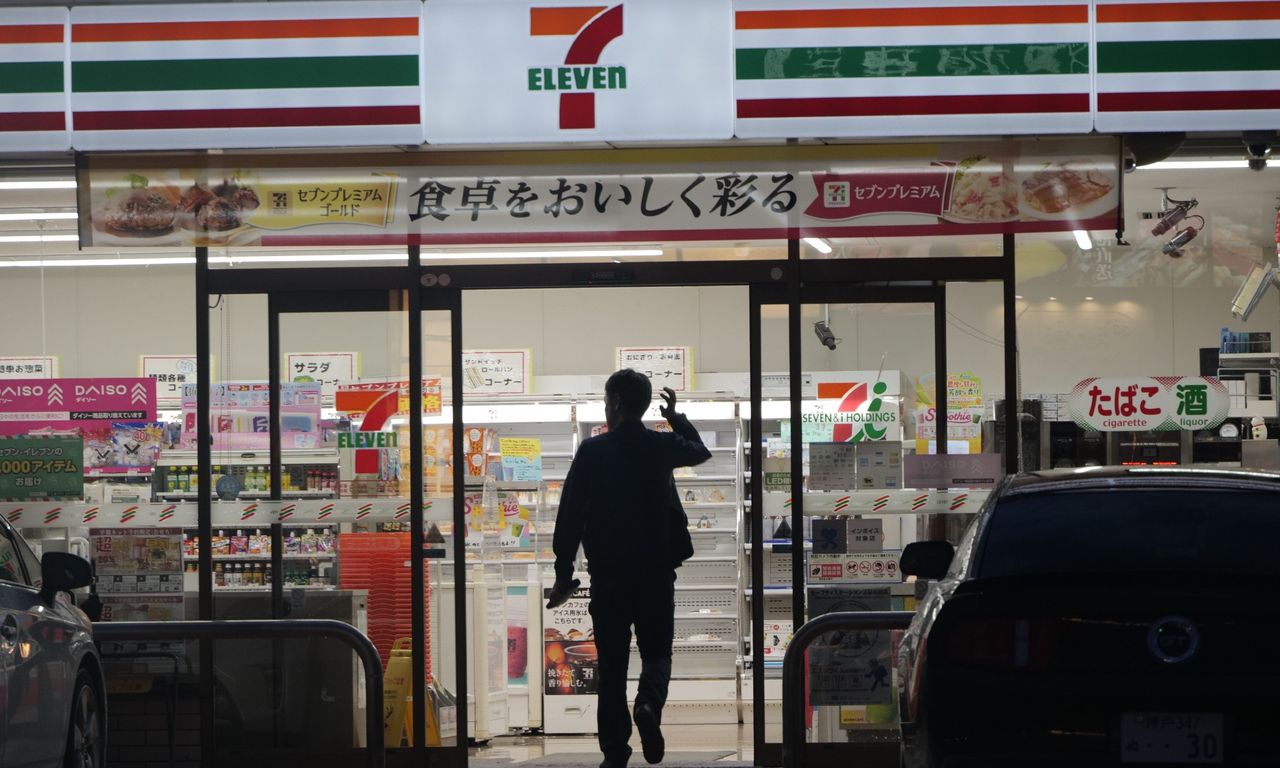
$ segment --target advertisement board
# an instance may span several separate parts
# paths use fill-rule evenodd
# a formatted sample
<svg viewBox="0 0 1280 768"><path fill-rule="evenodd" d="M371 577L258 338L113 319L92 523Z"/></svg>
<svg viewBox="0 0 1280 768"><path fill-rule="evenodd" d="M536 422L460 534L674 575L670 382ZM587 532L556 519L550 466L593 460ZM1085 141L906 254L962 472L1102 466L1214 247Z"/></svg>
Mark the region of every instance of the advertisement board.
<svg viewBox="0 0 1280 768"><path fill-rule="evenodd" d="M95 430L110 430L115 422L153 422L156 418L156 380L147 378L70 378L66 379L17 379L0 381L0 435L16 435L42 433L60 433L84 435Z"/></svg>
<svg viewBox="0 0 1280 768"><path fill-rule="evenodd" d="M1075 386L1069 396L1068 405L1071 418L1083 429L1098 431L1158 431L1211 429L1221 424L1227 417L1230 405L1228 391L1221 381L1214 377L1160 376L1155 377L1103 378L1086 378Z"/></svg>
<svg viewBox="0 0 1280 768"><path fill-rule="evenodd" d="M1112 137L1055 140L948 143L862 148L845 152L701 153L697 160L654 169L621 152L607 169L570 158L553 169L476 166L417 167L394 163L356 167L281 168L244 166L217 168L145 167L142 160L119 159L87 168L87 204L82 207L82 245L117 247L195 246L451 245L766 239L818 237L930 236L1116 228L1119 199L1118 147Z"/></svg>

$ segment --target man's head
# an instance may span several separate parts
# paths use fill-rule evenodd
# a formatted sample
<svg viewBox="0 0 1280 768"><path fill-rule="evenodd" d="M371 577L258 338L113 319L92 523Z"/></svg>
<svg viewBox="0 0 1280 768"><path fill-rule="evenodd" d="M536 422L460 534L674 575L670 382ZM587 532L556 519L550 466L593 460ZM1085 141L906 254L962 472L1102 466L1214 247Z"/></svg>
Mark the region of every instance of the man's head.
<svg viewBox="0 0 1280 768"><path fill-rule="evenodd" d="M650 380L641 373L629 368L620 370L610 376L605 385L605 406L606 420L609 428L613 429L625 421L641 419L651 403L652 391Z"/></svg>

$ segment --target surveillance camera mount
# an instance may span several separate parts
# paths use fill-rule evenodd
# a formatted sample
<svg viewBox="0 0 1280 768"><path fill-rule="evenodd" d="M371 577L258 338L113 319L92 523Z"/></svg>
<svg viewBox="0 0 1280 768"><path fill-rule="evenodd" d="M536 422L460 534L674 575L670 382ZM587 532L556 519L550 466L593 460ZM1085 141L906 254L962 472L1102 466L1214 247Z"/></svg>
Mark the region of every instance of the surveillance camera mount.
<svg viewBox="0 0 1280 768"><path fill-rule="evenodd" d="M1169 196L1170 187L1159 187L1163 194L1161 206L1161 218L1152 229L1152 234L1157 236L1162 235L1172 229L1187 216L1190 211L1198 205L1198 199L1190 198L1186 200L1178 200Z"/></svg>

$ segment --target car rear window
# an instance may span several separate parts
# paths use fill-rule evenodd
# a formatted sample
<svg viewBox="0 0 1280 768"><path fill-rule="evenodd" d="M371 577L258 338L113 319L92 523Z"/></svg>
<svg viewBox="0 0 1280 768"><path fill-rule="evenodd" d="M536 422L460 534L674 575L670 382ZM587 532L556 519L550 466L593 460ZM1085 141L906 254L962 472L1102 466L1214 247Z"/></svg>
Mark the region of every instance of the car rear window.
<svg viewBox="0 0 1280 768"><path fill-rule="evenodd" d="M1036 494L1003 500L993 511L982 546L977 574L982 578L1062 573L1167 572L1234 573L1280 576L1280 560L1273 555L1280 538L1280 494L1237 490L1167 490L1113 489L1109 490Z"/></svg>

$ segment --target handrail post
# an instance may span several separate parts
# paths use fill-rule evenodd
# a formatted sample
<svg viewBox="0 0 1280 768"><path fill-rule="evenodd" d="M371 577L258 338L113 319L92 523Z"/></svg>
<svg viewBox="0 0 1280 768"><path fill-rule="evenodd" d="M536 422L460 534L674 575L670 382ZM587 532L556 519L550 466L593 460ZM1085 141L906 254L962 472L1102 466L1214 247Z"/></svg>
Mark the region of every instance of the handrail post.
<svg viewBox="0 0 1280 768"><path fill-rule="evenodd" d="M332 639L344 643L356 653L365 669L367 752L369 768L384 768L386 759L382 713L383 691L383 672L378 651L368 637L349 624L334 620L309 619L303 620L168 621L95 623L93 629L94 639L98 642L185 640L215 641L219 640L286 639Z"/></svg>
<svg viewBox="0 0 1280 768"><path fill-rule="evenodd" d="M818 637L830 631L847 630L892 630L907 629L914 615L911 611L860 611L856 612L835 612L822 615L803 624L793 635L784 654L783 669L783 764L785 768L803 768L805 760L804 725L805 709L803 705L806 650Z"/></svg>

